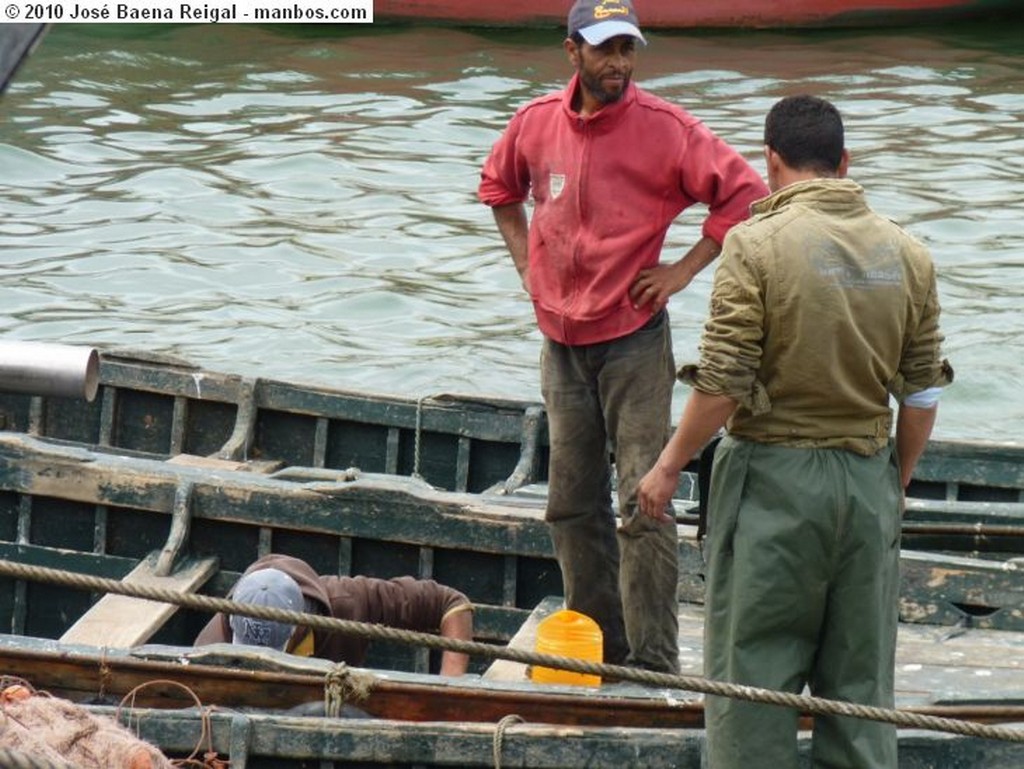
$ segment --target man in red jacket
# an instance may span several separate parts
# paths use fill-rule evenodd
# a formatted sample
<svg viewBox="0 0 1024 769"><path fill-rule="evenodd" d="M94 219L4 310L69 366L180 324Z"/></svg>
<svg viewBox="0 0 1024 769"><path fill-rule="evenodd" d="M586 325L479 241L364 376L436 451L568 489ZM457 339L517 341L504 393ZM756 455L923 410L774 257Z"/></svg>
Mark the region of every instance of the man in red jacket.
<svg viewBox="0 0 1024 769"><path fill-rule="evenodd" d="M517 110L483 167L478 197L489 206L533 304L544 339L540 372L550 431L549 495L546 515L562 571L567 606L595 618L604 634L604 661L668 672L678 672L678 546L675 526L636 513L636 489L639 479L652 467L668 436L675 370L666 303L715 258L728 229L747 217L750 203L768 194L766 185L743 158L689 113L638 88L632 81L637 45L645 42L630 0L578 0L570 9L565 50L576 72L565 90L536 99ZM683 210L700 201L709 207L698 242L678 261L661 264L661 250L669 226ZM618 482L618 530L610 492L613 475L608 451L613 455ZM533 204L529 222L524 201L531 196Z"/></svg>
<svg viewBox="0 0 1024 769"><path fill-rule="evenodd" d="M463 593L434 581L404 577L381 579L358 576L354 577L320 576L305 561L286 555L268 554L252 564L237 582L228 597L241 602L423 632L435 632L444 637L469 641L473 638L472 605ZM196 637L195 646L221 642L229 642L270 647L303 656L313 656L358 666L364 664L369 640L361 637L294 626L268 620L217 613ZM442 655L440 674L461 675L467 671L468 656L446 650Z"/></svg>

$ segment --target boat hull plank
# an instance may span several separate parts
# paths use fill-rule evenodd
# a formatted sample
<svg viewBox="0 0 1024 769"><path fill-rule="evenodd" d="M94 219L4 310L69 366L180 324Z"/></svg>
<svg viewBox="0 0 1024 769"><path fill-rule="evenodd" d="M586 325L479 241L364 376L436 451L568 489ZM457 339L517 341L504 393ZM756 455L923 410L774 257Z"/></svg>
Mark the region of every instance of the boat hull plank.
<svg viewBox="0 0 1024 769"><path fill-rule="evenodd" d="M212 748L241 766L244 751L246 766L279 769L306 769L312 761L323 761L334 769L366 769L377 766L392 769L432 769L439 767L478 769L494 766L496 724L400 723L375 720L324 720L214 711L207 716ZM701 769L705 742L702 732L671 729L600 727L571 728L526 722L511 724L502 731L500 766L539 769L619 769L642 766L646 769ZM935 767L946 769L1018 769L1024 762L1024 745L918 731L900 732L900 769ZM132 714L132 725L137 727L139 736L178 756L190 755L201 735L199 715L137 708ZM808 732L799 735L799 750L804 761L809 761L810 743ZM114 708L94 708L109 717L117 715ZM232 744L241 748L231 755Z"/></svg>
<svg viewBox="0 0 1024 769"><path fill-rule="evenodd" d="M0 498L7 541L64 551L95 552L139 561L171 540L176 499L189 498L187 538L179 543L181 551L197 557L219 557L221 571L208 587L209 594L224 595L243 570L269 546L303 557L322 573L356 573L385 577L409 574L446 582L466 593L479 606L477 628L482 640L508 641L526 614L546 596L561 593L560 575L543 515L543 500L441 491L415 480L393 476L359 476L356 480L297 482L226 468L195 467L157 459L100 452L17 433L0 433ZM960 624L969 616L974 626L1023 630L1022 597L1011 561L971 559L957 561L952 555L903 552L902 617L908 621ZM703 601L703 558L692 526L679 525L680 600ZM182 643L192 640L207 618L188 610L177 614L157 641ZM11 611L11 628L40 627L41 618L17 619L17 586L6 604L0 589L0 620ZM996 503L956 503L989 511ZM58 638L66 627L42 634ZM20 600L29 610L40 602ZM1001 503L1013 512L1020 503ZM64 617L79 616L78 606Z"/></svg>

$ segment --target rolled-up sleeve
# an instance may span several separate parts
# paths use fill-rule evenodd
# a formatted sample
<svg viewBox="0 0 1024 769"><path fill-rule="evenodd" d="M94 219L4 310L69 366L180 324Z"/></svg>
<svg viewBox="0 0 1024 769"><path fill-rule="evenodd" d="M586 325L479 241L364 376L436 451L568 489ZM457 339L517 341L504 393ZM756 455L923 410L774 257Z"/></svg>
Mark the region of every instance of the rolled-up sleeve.
<svg viewBox="0 0 1024 769"><path fill-rule="evenodd" d="M523 202L527 199L530 189L530 173L525 160L517 150L517 146L523 118L521 113L517 113L510 122L505 131L494 145L482 168L478 194L479 200L489 206L500 206Z"/></svg>
<svg viewBox="0 0 1024 769"><path fill-rule="evenodd" d="M683 366L677 375L680 380L707 394L728 396L755 414L763 413L770 408L767 393L757 378L763 352L764 320L763 277L754 259L727 239L720 262L715 273L709 312L700 343L700 360L697 366Z"/></svg>
<svg viewBox="0 0 1024 769"><path fill-rule="evenodd" d="M892 393L900 403L908 395L935 387L944 387L952 382L954 373L950 363L942 357L942 345L944 338L939 326L940 310L935 272L931 269L926 294L920 312L918 322L908 329L908 336L898 373L890 387Z"/></svg>

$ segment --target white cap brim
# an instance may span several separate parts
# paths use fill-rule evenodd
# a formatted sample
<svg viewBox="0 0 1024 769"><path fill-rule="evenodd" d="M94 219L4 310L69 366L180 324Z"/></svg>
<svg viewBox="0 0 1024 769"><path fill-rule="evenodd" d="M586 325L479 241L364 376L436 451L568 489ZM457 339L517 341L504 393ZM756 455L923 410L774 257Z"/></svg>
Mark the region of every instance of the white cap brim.
<svg viewBox="0 0 1024 769"><path fill-rule="evenodd" d="M618 20L611 20L598 23L578 30L588 44L596 46L601 44L613 37L623 35L632 36L646 45L646 41L638 28L629 22Z"/></svg>

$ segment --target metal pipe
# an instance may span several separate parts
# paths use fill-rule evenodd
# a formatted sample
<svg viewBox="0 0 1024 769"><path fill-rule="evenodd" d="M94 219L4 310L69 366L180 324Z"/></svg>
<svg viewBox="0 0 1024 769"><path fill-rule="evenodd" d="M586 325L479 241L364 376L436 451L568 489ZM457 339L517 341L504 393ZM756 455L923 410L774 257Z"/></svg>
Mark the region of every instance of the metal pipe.
<svg viewBox="0 0 1024 769"><path fill-rule="evenodd" d="M34 395L82 398L90 402L96 397L99 381L99 356L94 348L58 344L15 341L0 341L0 391L23 393Z"/></svg>

